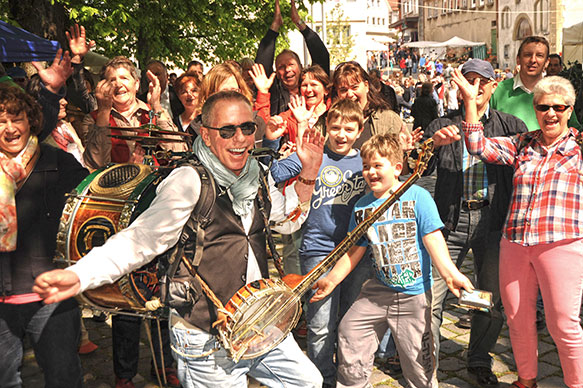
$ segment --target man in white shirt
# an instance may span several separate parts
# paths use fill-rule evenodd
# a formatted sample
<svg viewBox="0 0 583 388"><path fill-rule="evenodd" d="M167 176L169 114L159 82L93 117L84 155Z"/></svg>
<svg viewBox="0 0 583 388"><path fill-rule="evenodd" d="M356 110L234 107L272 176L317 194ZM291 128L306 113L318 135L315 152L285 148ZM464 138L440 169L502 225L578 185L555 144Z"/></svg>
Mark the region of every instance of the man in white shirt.
<svg viewBox="0 0 583 388"><path fill-rule="evenodd" d="M265 226L259 210L258 192L260 175L258 162L247 154L254 147L254 128L252 108L245 96L233 91L224 91L211 96L203 106L201 134L193 145L193 152L212 175L219 188L209 225L205 228L204 255L196 271L224 305L243 284L267 277L267 255L265 249ZM201 187L200 178L196 170L187 165L175 169L157 188L156 197L149 208L128 227L110 238L103 246L95 248L75 265L66 269L47 272L37 277L34 290L48 303L54 303L89 289L108 283L152 260L175 245L199 198ZM262 356L234 362L217 340L215 328L210 327L217 317L217 309L206 293L195 295L193 304L182 308L172 309L170 319L173 352L178 364L178 376L183 387L247 387L246 374L269 386L304 387L321 387L322 376L289 335L276 347ZM287 216L295 209L303 209L299 205L310 200L315 180L322 158L324 137L315 131L306 131L298 141L297 152L303 167L297 182L287 188L285 197L275 187L273 180L269 178L269 196L271 200L266 206L270 221L278 222L282 232L290 233L299 228L306 216L306 211L294 222Z"/></svg>

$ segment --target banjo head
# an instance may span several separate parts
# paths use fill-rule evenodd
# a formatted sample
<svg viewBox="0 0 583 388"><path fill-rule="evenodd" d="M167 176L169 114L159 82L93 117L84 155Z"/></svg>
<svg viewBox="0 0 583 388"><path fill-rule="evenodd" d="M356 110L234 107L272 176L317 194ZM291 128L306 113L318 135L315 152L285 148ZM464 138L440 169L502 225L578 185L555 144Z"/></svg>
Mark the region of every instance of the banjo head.
<svg viewBox="0 0 583 388"><path fill-rule="evenodd" d="M301 305L300 298L281 280L262 279L250 283L241 288L230 300L225 307L229 319L226 327L219 330L219 338L224 347L229 351L232 359L236 362L240 359L251 359L262 355L268 352L284 340L289 333L296 325L301 314Z"/></svg>

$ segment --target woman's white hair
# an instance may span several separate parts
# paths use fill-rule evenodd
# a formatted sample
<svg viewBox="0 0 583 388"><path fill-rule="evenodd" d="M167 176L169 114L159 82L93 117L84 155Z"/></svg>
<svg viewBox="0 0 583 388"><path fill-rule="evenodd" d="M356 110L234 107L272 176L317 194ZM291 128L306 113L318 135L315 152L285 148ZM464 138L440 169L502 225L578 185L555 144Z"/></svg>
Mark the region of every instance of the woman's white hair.
<svg viewBox="0 0 583 388"><path fill-rule="evenodd" d="M544 95L555 94L563 96L564 100L567 105L573 106L575 102L576 98L575 90L570 81L565 78L558 76L552 76L544 78L537 83L533 91L533 100L535 105Z"/></svg>

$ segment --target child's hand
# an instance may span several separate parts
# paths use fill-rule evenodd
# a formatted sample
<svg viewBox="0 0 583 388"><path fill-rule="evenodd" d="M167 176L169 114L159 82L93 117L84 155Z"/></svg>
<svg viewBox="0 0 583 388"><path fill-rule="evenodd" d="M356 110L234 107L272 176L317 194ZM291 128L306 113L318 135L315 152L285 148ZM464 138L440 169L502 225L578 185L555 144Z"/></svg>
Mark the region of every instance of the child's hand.
<svg viewBox="0 0 583 388"><path fill-rule="evenodd" d="M311 289L317 290L313 297L308 302L313 303L321 300L328 296L334 289L337 285L326 277L324 277L317 281Z"/></svg>
<svg viewBox="0 0 583 388"><path fill-rule="evenodd" d="M271 117L267 123L265 133L265 137L270 140L275 140L280 138L285 132L287 128L287 121L283 120L281 116L276 115Z"/></svg>
<svg viewBox="0 0 583 388"><path fill-rule="evenodd" d="M454 274L450 278L446 279L446 283L451 292L458 298L460 297L460 291L462 288L468 291L472 291L474 289L473 285L469 279L464 275L458 271Z"/></svg>
<svg viewBox="0 0 583 388"><path fill-rule="evenodd" d="M283 145L281 147L279 151L280 155L280 160L288 157L293 153L296 151L296 144L293 143L288 141Z"/></svg>

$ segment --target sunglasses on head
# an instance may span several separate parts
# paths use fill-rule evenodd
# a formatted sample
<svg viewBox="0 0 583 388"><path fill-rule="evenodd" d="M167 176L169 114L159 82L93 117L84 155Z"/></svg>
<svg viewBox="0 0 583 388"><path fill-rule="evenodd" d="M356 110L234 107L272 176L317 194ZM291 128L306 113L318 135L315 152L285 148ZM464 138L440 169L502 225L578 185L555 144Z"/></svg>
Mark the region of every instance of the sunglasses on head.
<svg viewBox="0 0 583 388"><path fill-rule="evenodd" d="M235 135L237 128L240 128L243 135L248 136L254 134L257 128L257 124L253 121L249 121L238 125L228 125L221 127L214 127L206 125L202 125L206 128L215 130L219 131L219 135L224 139L230 139Z"/></svg>
<svg viewBox="0 0 583 388"><path fill-rule="evenodd" d="M568 109L571 105L551 105L541 104L537 104L535 107L536 110L541 112L545 112L552 108L555 112L563 112Z"/></svg>

